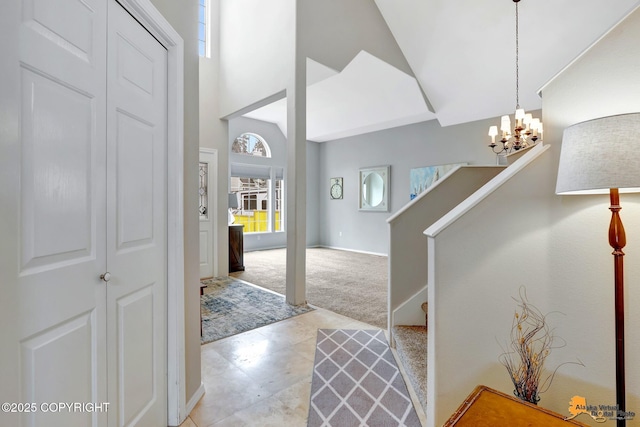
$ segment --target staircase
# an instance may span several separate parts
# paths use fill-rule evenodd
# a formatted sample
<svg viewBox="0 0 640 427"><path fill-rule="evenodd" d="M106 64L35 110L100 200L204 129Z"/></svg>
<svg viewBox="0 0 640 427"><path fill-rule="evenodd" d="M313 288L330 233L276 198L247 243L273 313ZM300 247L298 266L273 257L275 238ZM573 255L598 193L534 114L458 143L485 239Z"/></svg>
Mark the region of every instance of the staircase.
<svg viewBox="0 0 640 427"><path fill-rule="evenodd" d="M427 426L441 425L460 402L457 396L466 394L466 377L460 374L461 365L466 367L467 360L457 352L453 343L472 341L476 338L476 330L460 331L457 310L449 310L453 299L444 298L464 289L465 294L473 293L475 297L464 302L467 311L476 313L478 317L486 315L486 305L496 303L489 299L483 307L476 304L475 300L486 300L487 292L470 285L469 269L452 269L449 262L463 251L472 253L466 257L478 263L486 262L485 258L477 256L487 239L468 239L468 231L481 220L485 220L486 199L498 193L502 199L518 200L519 207L525 204L532 207L527 212L528 224L547 224L533 207L539 207L536 197L523 199L519 190L522 180L537 182L547 175L548 165L538 162L531 168L527 168L550 147L539 144L524 153L507 168L483 167L462 167L455 169L389 219L390 235L389 262L389 332L391 345L395 346L399 364L403 367L406 381L410 385L424 410ZM426 300L431 304L430 323L438 322L439 330L432 328L427 339ZM482 284L494 286L490 279L495 270L484 268L487 278ZM501 233L487 231L483 227L486 237L494 239ZM456 379L456 398L450 392L452 379ZM475 363L476 372L483 368ZM456 332L447 335L443 330Z"/></svg>
<svg viewBox="0 0 640 427"><path fill-rule="evenodd" d="M394 326L392 335L395 342L395 348L399 359L399 363L403 366L406 376L405 381L409 382L416 394L423 409L426 414L427 396L427 368L426 364L427 360L426 356L427 346L427 303L425 302L421 307L425 314L425 325L402 325Z"/></svg>

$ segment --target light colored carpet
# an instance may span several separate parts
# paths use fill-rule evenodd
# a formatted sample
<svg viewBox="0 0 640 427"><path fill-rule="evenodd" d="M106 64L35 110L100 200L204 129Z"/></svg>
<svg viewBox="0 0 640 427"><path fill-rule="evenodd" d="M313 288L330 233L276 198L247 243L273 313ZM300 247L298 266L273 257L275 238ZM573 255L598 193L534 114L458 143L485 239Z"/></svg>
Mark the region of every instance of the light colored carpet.
<svg viewBox="0 0 640 427"><path fill-rule="evenodd" d="M307 303L347 316L383 329L387 329L388 261L387 257L323 248L308 248L306 254ZM245 271L229 274L232 276L269 289L284 295L286 276L286 248L269 250L246 252L244 256Z"/></svg>
<svg viewBox="0 0 640 427"><path fill-rule="evenodd" d="M312 382L308 422L308 427L381 426L393 427L398 426L417 427L421 425L403 379L382 330L319 329L318 333Z"/></svg>
<svg viewBox="0 0 640 427"><path fill-rule="evenodd" d="M404 368L414 390L426 413L427 387L427 331L426 326L393 326L393 335L396 345L396 349L400 362Z"/></svg>
<svg viewBox="0 0 640 427"><path fill-rule="evenodd" d="M203 280L200 283L206 286L201 297L201 310L202 332L201 343L203 344L260 327L301 314L314 310L307 305L293 307L288 304L282 296L228 277L221 277Z"/></svg>

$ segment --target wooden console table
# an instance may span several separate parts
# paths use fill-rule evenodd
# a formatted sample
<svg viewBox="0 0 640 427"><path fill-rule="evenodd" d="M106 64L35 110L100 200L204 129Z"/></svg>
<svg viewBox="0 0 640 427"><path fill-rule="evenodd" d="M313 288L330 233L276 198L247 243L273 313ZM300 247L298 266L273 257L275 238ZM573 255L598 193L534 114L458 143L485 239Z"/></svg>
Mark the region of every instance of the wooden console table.
<svg viewBox="0 0 640 427"><path fill-rule="evenodd" d="M484 386L480 385L470 394L444 425L444 427L501 427L505 426L514 427L553 427L588 426L573 420L564 421L565 417L561 415Z"/></svg>
<svg viewBox="0 0 640 427"><path fill-rule="evenodd" d="M231 224L229 227L229 272L244 271L245 269L243 262L243 224Z"/></svg>

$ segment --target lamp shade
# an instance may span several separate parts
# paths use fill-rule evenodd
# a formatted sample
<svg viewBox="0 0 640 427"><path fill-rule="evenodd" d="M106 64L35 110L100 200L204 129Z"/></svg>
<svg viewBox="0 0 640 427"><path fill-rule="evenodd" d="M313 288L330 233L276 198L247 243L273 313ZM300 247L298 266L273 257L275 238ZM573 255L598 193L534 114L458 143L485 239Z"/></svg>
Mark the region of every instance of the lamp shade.
<svg viewBox="0 0 640 427"><path fill-rule="evenodd" d="M640 112L600 118L576 124L565 129L563 136L556 188L556 194L592 194L609 193L610 188L618 188L622 192L640 192Z"/></svg>
<svg viewBox="0 0 640 427"><path fill-rule="evenodd" d="M239 207L237 194L235 193L229 193L228 196L228 207L231 209L236 209Z"/></svg>

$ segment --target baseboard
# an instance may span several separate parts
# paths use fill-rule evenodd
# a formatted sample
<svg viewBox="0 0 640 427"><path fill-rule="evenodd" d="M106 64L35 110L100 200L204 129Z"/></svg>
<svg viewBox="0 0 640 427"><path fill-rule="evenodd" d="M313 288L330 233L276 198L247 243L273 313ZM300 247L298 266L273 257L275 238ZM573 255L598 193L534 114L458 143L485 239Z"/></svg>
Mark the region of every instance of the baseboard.
<svg viewBox="0 0 640 427"><path fill-rule="evenodd" d="M425 325L425 314L421 307L422 303L427 302L427 286L425 286L392 311L392 317L390 320L390 327L398 325Z"/></svg>
<svg viewBox="0 0 640 427"><path fill-rule="evenodd" d="M388 254L384 253L380 253L368 251L359 250L347 248L339 247L318 244L314 245L310 245L306 248L324 248L338 250L371 255L388 257ZM269 247L250 249L245 249L245 252L252 252L265 250L282 249L286 249L286 246L272 246L274 247Z"/></svg>
<svg viewBox="0 0 640 427"><path fill-rule="evenodd" d="M186 415L188 416L192 411L200 399L204 396L205 392L205 388L203 383L202 381L199 387L189 400L186 405Z"/></svg>
<svg viewBox="0 0 640 427"><path fill-rule="evenodd" d="M358 253L366 254L370 255L383 256L387 258L388 254L384 253L379 253L367 251L358 250L347 248L323 245L317 245L315 247L332 249Z"/></svg>
<svg viewBox="0 0 640 427"><path fill-rule="evenodd" d="M286 246L279 245L275 245L273 246L268 246L256 248L248 248L250 249L245 248L244 251L245 253L252 252L262 251L267 250L282 249L286 249Z"/></svg>

